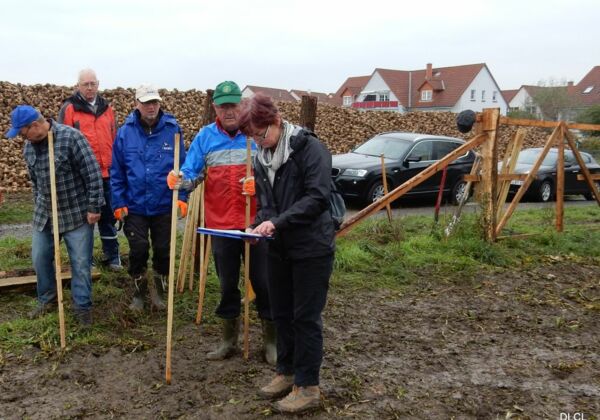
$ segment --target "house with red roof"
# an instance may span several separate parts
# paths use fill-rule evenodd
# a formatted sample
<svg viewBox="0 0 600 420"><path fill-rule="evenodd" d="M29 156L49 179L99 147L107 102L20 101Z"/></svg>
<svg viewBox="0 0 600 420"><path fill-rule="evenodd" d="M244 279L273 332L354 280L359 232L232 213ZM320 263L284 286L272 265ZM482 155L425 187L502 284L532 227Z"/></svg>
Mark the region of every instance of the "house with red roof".
<svg viewBox="0 0 600 420"><path fill-rule="evenodd" d="M514 92L513 96L506 97L508 104L508 111L523 111L534 115L538 118L542 118L542 113L539 107L535 104L534 97L541 89L545 89L549 87L530 85L522 85L519 89L506 91L502 92Z"/></svg>
<svg viewBox="0 0 600 420"><path fill-rule="evenodd" d="M242 98L248 98L259 92L265 95L270 97L274 101L278 101L297 102L296 98L289 92L287 90L275 88L264 87L247 85L242 91Z"/></svg>
<svg viewBox="0 0 600 420"><path fill-rule="evenodd" d="M351 105L354 108L365 110L383 110L403 112L414 111L448 111L456 113L466 109L480 111L484 108L500 108L501 114L505 115L507 110L507 103L502 95L499 87L485 63L435 68L430 62L425 69L415 70L407 70L375 69L364 86ZM351 90L346 86L346 92Z"/></svg>
<svg viewBox="0 0 600 420"><path fill-rule="evenodd" d="M346 107L351 107L353 103L357 101L358 97L365 86L368 82L371 76L367 75L365 76L356 76L347 78L346 80L333 96L333 99L336 104Z"/></svg>
<svg viewBox="0 0 600 420"><path fill-rule="evenodd" d="M579 83L572 88L570 93L572 94L578 110L582 110L596 105L600 105L600 66L595 66L585 75Z"/></svg>
<svg viewBox="0 0 600 420"><path fill-rule="evenodd" d="M289 92L299 103L302 99L302 96L312 96L317 98L317 102L319 103L336 104L333 94L329 94L320 92L306 91L297 89L293 89Z"/></svg>

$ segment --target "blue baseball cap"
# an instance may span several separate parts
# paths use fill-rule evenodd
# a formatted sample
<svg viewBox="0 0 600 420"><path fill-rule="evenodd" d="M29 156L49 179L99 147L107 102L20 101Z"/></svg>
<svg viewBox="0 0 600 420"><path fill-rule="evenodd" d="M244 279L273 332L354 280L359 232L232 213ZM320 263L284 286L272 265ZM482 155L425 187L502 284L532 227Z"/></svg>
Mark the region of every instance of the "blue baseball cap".
<svg viewBox="0 0 600 420"><path fill-rule="evenodd" d="M41 115L39 111L29 105L19 105L15 107L11 113L11 123L12 127L10 129L6 134L6 138L12 138L17 136L22 128L27 126L38 119Z"/></svg>

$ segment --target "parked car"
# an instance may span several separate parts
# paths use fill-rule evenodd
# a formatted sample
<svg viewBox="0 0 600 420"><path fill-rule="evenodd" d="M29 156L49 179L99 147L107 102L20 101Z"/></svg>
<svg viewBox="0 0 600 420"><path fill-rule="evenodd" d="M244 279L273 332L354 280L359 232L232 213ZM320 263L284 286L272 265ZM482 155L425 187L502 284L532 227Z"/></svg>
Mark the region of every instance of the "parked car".
<svg viewBox="0 0 600 420"><path fill-rule="evenodd" d="M466 142L457 138L402 132L386 132L375 136L348 153L334 155L332 162L332 177L344 198L358 199L368 204L377 200L384 195L381 162L381 155L384 154L388 189L391 191L436 162ZM463 194L466 183L462 179L462 175L470 173L475 157L475 152L469 151L448 165L444 191L445 197L454 203L458 202ZM434 196L439 192L442 170L408 192L406 196Z"/></svg>
<svg viewBox="0 0 600 420"><path fill-rule="evenodd" d="M547 202L553 200L556 195L556 183L558 155L558 149L551 148L541 164L534 180L526 192L526 197L543 202ZM564 195L577 195L582 194L588 200L592 200L593 197L588 185L585 180L577 181L577 175L581 173L581 169L572 151L570 150L565 150L564 155L565 176L564 189ZM528 174L541 154L542 148L528 148L521 151L518 157L514 173L524 174ZM590 154L581 151L580 153L587 167L591 173L600 173L600 166ZM509 192L514 194L524 182L523 180L512 180L510 187ZM595 181L597 188L600 188L600 181Z"/></svg>

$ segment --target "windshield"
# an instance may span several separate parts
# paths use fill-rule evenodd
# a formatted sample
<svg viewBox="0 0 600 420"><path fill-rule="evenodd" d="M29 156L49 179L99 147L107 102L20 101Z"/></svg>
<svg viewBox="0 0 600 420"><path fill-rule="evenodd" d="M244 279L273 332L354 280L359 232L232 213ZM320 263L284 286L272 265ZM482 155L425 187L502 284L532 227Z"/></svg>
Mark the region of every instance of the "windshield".
<svg viewBox="0 0 600 420"><path fill-rule="evenodd" d="M406 140L402 140L391 136L382 135L378 135L356 148L353 152L356 153L374 156L379 156L383 154L386 158L399 159L403 156L412 144L412 142Z"/></svg>
<svg viewBox="0 0 600 420"><path fill-rule="evenodd" d="M517 164L521 164L534 165L538 159L541 153L541 150L525 150L520 153L518 157ZM542 163L543 166L552 166L556 165L557 157L557 152L553 151L549 151Z"/></svg>

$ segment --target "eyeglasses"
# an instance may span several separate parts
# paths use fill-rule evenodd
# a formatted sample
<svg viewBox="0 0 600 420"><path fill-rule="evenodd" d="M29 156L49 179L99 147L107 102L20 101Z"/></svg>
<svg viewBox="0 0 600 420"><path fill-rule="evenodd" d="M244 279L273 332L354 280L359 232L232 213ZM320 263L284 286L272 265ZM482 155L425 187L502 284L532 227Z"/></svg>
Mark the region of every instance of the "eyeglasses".
<svg viewBox="0 0 600 420"><path fill-rule="evenodd" d="M98 81L94 81L96 82L91 82L79 83L79 86L89 88L96 87L98 85Z"/></svg>
<svg viewBox="0 0 600 420"><path fill-rule="evenodd" d="M264 133L265 134L259 135L258 134L253 136L255 140L259 140L263 141L267 139L266 138L268 134L270 127L270 125L269 125Z"/></svg>

